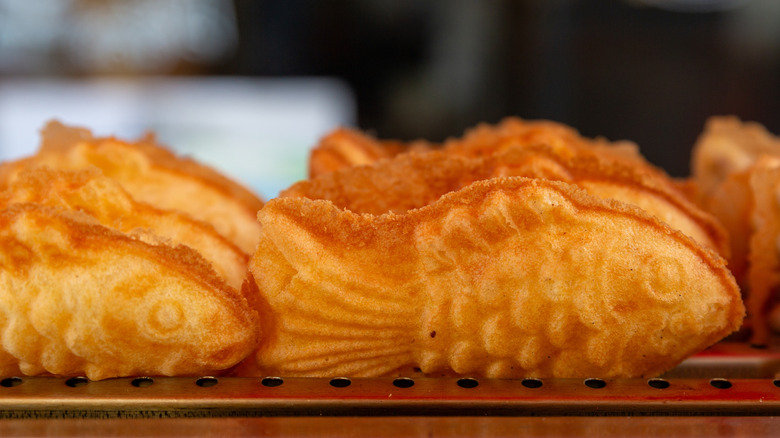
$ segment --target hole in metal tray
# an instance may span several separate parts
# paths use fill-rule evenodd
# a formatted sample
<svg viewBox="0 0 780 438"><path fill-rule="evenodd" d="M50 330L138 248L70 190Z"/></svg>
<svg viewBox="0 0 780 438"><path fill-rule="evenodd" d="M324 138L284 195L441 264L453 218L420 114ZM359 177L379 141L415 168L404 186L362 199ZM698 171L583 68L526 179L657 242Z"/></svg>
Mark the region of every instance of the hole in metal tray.
<svg viewBox="0 0 780 438"><path fill-rule="evenodd" d="M476 379L470 378L462 378L457 381L457 385L460 387L468 389L478 387L479 383Z"/></svg>
<svg viewBox="0 0 780 438"><path fill-rule="evenodd" d="M534 389L539 388L543 386L543 384L542 380L533 378L526 378L521 381L521 383L524 387Z"/></svg>
<svg viewBox="0 0 780 438"><path fill-rule="evenodd" d="M81 387L86 385L91 381L85 377L74 377L67 380L66 380L65 384L70 387L74 388Z"/></svg>
<svg viewBox="0 0 780 438"><path fill-rule="evenodd" d="M282 378L278 377L267 377L263 379L262 379L261 383L263 386L270 387L276 387L281 386L284 382Z"/></svg>
<svg viewBox="0 0 780 438"><path fill-rule="evenodd" d="M350 386L352 382L349 378L343 377L339 377L331 379L330 384L332 386L338 388L344 388Z"/></svg>
<svg viewBox="0 0 780 438"><path fill-rule="evenodd" d="M732 383L729 380L720 378L715 378L717 379L711 379L710 381L710 385L715 388L722 389L728 389L732 387Z"/></svg>
<svg viewBox="0 0 780 438"><path fill-rule="evenodd" d="M202 377L196 380L196 385L202 387L212 387L218 384L218 379L215 377L205 376L207 377Z"/></svg>
<svg viewBox="0 0 780 438"><path fill-rule="evenodd" d="M399 388L408 388L413 387L415 383L413 379L409 378L397 378L393 380L393 385Z"/></svg>
<svg viewBox="0 0 780 438"><path fill-rule="evenodd" d="M600 389L606 387L607 385L606 381L599 379L593 378L589 378L584 381L584 384L590 388L596 389Z"/></svg>
<svg viewBox="0 0 780 438"><path fill-rule="evenodd" d="M136 378L131 381L131 385L135 387L142 388L151 386L154 382L154 379L150 377L138 377L140 378Z"/></svg>
<svg viewBox="0 0 780 438"><path fill-rule="evenodd" d="M667 380L655 378L651 379L647 382L649 386L658 389L666 389L670 387L670 383Z"/></svg>
<svg viewBox="0 0 780 438"><path fill-rule="evenodd" d="M5 378L0 381L0 386L5 387L14 387L22 384L23 382L22 378L16 377L8 377L10 378Z"/></svg>

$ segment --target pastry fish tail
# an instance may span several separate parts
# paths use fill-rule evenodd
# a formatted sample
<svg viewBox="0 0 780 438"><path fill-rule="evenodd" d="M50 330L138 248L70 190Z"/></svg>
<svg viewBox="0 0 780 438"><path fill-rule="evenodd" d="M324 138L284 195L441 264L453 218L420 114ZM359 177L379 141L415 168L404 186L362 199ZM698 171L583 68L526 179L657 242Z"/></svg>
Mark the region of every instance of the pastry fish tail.
<svg viewBox="0 0 780 438"><path fill-rule="evenodd" d="M295 198L280 198L273 201L258 214L263 231L257 251L250 263L252 278L243 289L261 315L261 341L251 366L240 367L238 373L244 375L275 373L287 376L310 376L329 377L341 375L354 377L388 375L413 364L412 349L419 312L416 291L404 277L403 264L383 263L385 254L378 254L379 248L393 247L379 236L374 236L376 242L363 245L350 245L350 235L361 230L360 216L338 210L329 202Z"/></svg>

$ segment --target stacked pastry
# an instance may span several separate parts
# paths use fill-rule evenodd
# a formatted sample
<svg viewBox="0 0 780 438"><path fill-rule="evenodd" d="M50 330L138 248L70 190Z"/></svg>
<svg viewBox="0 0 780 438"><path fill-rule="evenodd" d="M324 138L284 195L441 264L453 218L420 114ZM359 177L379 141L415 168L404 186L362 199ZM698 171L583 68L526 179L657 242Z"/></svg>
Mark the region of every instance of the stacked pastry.
<svg viewBox="0 0 780 438"><path fill-rule="evenodd" d="M134 375L183 375L213 373L233 367L256 346L258 318L239 289L246 273L246 263L260 230L253 216L263 203L248 191L206 166L176 156L147 138L133 144L110 138L93 138L88 131L51 122L44 130L42 146L36 155L0 166L0 302L0 373L85 375L92 379Z"/></svg>
<svg viewBox="0 0 780 438"><path fill-rule="evenodd" d="M693 150L691 185L693 196L702 206L720 219L731 236L729 266L743 289L751 328L751 342L756 345L768 345L772 329L780 333L780 295L777 291L780 284L780 193L780 138L773 135L758 123L743 122L735 117L713 117L708 121Z"/></svg>

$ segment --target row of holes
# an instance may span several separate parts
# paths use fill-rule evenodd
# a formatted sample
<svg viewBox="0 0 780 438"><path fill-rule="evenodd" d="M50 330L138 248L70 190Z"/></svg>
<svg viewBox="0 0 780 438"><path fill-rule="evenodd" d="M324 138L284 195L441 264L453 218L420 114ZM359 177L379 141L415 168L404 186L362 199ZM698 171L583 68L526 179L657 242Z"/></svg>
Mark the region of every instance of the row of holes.
<svg viewBox="0 0 780 438"><path fill-rule="evenodd" d="M24 379L17 377L11 377L0 380L0 387L14 387L22 384ZM217 377L201 377L196 380L196 385L203 387L214 387L218 382ZM87 385L90 381L85 377L74 377L67 380L65 384L70 387L79 387ZM585 386L595 389L607 387L607 382L601 379L590 378L584 381ZM140 377L132 380L131 384L136 387L148 387L154 383L154 379L150 377ZM283 379L278 377L268 377L261 380L261 384L267 387L276 387L283 385ZM658 389L666 389L672 385L665 379L651 379L647 381L649 386ZM350 386L352 382L349 378L339 377L330 380L330 386L341 388ZM476 388L479 384L478 380L471 378L462 378L457 381L457 385L463 388ZM395 378L392 383L399 388L410 388L416 383L410 378ZM719 389L727 389L732 387L732 383L726 379L711 379L710 385ZM543 386L542 380L529 378L521 381L522 385L527 388L535 389ZM772 384L780 388L780 379L775 379Z"/></svg>

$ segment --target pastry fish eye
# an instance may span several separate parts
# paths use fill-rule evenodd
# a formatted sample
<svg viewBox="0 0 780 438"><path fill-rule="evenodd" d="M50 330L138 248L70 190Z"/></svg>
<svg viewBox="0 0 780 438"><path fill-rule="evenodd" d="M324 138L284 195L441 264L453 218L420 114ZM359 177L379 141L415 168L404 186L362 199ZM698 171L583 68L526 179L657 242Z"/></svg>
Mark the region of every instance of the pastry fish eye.
<svg viewBox="0 0 780 438"><path fill-rule="evenodd" d="M151 335L168 337L181 330L186 324L186 314L180 302L170 298L161 298L152 302L150 306L146 309L146 316L143 326Z"/></svg>

